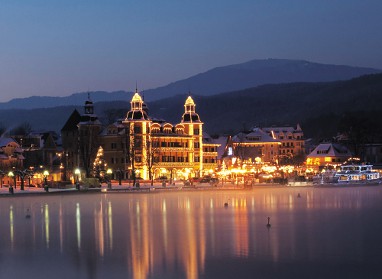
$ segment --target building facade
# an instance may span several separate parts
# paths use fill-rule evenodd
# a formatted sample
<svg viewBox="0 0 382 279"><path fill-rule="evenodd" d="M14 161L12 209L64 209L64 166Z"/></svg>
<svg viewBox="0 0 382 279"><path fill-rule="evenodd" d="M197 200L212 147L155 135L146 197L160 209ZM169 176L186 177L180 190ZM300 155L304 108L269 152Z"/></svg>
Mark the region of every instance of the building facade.
<svg viewBox="0 0 382 279"><path fill-rule="evenodd" d="M315 168L317 169L325 167L334 167L342 164L352 157L352 155L348 148L340 144L336 143L320 143L307 157L306 163L307 167Z"/></svg>
<svg viewBox="0 0 382 279"><path fill-rule="evenodd" d="M226 146L223 157L234 160L237 164L260 162L275 164L291 164L302 163L305 158L305 153L304 136L301 128L298 124L297 127L275 127L255 128L249 131L243 131L231 137L228 137ZM227 164L228 160L225 160L225 164Z"/></svg>
<svg viewBox="0 0 382 279"><path fill-rule="evenodd" d="M105 174L107 169L111 170L113 179L143 179L147 180L164 179L171 181L201 176L215 170L217 166L217 149L219 145L203 131L203 123L196 111L196 106L190 95L185 102L183 114L180 123L172 124L165 121L156 119L149 116L147 107L137 90L130 102L131 107L124 118L118 120L101 131L101 125L94 113L93 106L89 107L89 102L85 106L84 116L74 112L67 122L62 130L62 138L64 151L66 155L68 169L80 168L83 173L88 162L93 164L93 175L100 175ZM84 160L80 157L85 156L89 160Z"/></svg>
<svg viewBox="0 0 382 279"><path fill-rule="evenodd" d="M276 140L280 142L280 144L278 147L277 158L274 159L281 163L297 163L298 161L302 162L304 160L305 152L304 135L302 130L299 124L295 127L290 126L276 127L265 127L261 129Z"/></svg>

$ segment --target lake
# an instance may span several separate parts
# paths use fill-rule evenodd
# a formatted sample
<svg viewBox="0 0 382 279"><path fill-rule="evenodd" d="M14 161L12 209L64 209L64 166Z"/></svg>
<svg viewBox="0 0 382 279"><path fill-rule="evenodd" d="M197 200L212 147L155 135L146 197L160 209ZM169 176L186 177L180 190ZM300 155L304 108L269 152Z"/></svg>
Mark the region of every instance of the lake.
<svg viewBox="0 0 382 279"><path fill-rule="evenodd" d="M185 278L189 279L208 278L382 278L382 186L360 186L335 188L289 187L261 187L250 190L155 191L147 193L96 193L52 194L6 197L0 197L0 278L58 278ZM265 225L270 216L270 227Z"/></svg>

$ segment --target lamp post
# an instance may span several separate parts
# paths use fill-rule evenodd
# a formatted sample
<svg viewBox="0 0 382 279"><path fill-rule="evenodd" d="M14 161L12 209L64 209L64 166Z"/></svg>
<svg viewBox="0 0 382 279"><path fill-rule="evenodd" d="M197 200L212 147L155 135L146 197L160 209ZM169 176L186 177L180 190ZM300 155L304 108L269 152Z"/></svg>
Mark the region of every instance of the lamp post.
<svg viewBox="0 0 382 279"><path fill-rule="evenodd" d="M111 181L111 177L112 171L109 167L106 172L107 174L107 179L108 189L111 189L112 188Z"/></svg>
<svg viewBox="0 0 382 279"><path fill-rule="evenodd" d="M321 176L321 184L324 184L324 175L326 171L325 169L322 169Z"/></svg>
<svg viewBox="0 0 382 279"><path fill-rule="evenodd" d="M49 190L48 183L47 178L48 180L49 173L46 169L43 173L44 179L44 188L47 193Z"/></svg>
<svg viewBox="0 0 382 279"><path fill-rule="evenodd" d="M9 187L9 191L12 195L14 193L13 184L12 186L11 181ZM12 181L14 177L14 173L11 171L9 171L8 176L9 177L10 177Z"/></svg>
<svg viewBox="0 0 382 279"><path fill-rule="evenodd" d="M116 170L118 178L118 184L121 185L122 179L122 175L123 173L121 169L117 169L119 170Z"/></svg>
<svg viewBox="0 0 382 279"><path fill-rule="evenodd" d="M80 174L80 169L78 168L76 168L74 172L75 174L75 178L76 182L75 180L76 185L76 189L79 190L80 190L79 178Z"/></svg>

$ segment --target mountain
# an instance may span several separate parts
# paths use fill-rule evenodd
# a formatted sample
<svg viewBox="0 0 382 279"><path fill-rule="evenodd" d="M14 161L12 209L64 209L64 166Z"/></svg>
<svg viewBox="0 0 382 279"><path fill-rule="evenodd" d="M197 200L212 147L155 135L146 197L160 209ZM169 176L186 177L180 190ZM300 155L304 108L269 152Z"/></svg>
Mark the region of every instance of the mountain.
<svg viewBox="0 0 382 279"><path fill-rule="evenodd" d="M291 83L296 82L324 82L342 80L346 80L368 74L381 73L382 71L377 69L315 63L302 60L272 59L267 59L263 60L254 60L244 63L221 67L214 68L204 73L199 74L186 79L175 82L163 87L144 91L146 100L156 100L172 96L189 92L203 96L211 96L219 93L235 91L267 84Z"/></svg>
<svg viewBox="0 0 382 279"><path fill-rule="evenodd" d="M202 96L209 96L220 93L241 90L267 84L291 83L296 82L323 82L341 80L346 80L363 75L378 73L382 71L377 69L324 64L314 63L302 60L272 59L254 60L244 63L215 68L203 73L198 74L189 78L171 83L165 86L154 89L147 90L143 92L146 101L152 101L162 99L189 92ZM0 109L25 109L46 108L58 106L80 106L87 98L88 92L83 92L64 97L41 97L37 96L21 99L14 99L5 103L0 103ZM120 101L130 101L132 93L121 91L111 92L98 91L90 93L91 99L95 102Z"/></svg>
<svg viewBox="0 0 382 279"><path fill-rule="evenodd" d="M46 108L50 108L60 106L81 106L88 97L88 93L93 102L103 102L125 100L131 100L132 92L120 91L111 92L99 91L94 92L87 92L75 93L69 96L61 97L37 96L33 96L26 98L17 98L7 102L0 103L0 110L13 109L27 109Z"/></svg>
<svg viewBox="0 0 382 279"><path fill-rule="evenodd" d="M377 121L382 114L382 74L364 76L346 81L314 83L294 83L271 85L265 85L238 91L219 94L212 96L193 96L196 104L196 109L205 125L205 130L211 133L232 133L245 129L249 129L255 126L292 125L301 124L308 137L325 137L334 136L340 127L340 122L350 114L355 115L359 114L359 119L366 119L365 122L375 122L375 128L382 126L382 122ZM149 103L150 115L155 116L160 116L170 122L180 121L186 95Z"/></svg>
<svg viewBox="0 0 382 279"><path fill-rule="evenodd" d="M364 76L346 81L314 83L294 83L271 85L265 85L238 91L219 94L212 96L192 96L196 104L196 110L205 125L205 130L211 134L233 133L256 126L293 125L300 123L307 137L325 138L333 136L346 125L354 127L359 124L363 130L372 128L375 133L382 135L382 124L379 120L382 114L382 74ZM24 122L29 122L34 130L45 129L59 131L75 108L82 113L84 108L69 106L63 107L28 110L0 110L0 118L4 126L10 129ZM171 123L179 123L184 110L184 105L187 95L177 95L177 96L148 103L150 117L165 119ZM117 118L125 117L130 105L129 100L123 102L119 101L95 103L95 110L104 124L110 123Z"/></svg>

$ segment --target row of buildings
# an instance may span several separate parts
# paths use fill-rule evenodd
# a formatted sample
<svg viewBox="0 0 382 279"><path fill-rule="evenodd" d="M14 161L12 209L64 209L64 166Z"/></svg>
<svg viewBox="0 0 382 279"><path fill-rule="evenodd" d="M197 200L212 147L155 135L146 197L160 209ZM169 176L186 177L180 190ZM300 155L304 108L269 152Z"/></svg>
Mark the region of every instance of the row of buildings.
<svg viewBox="0 0 382 279"><path fill-rule="evenodd" d="M131 107L125 117L104 128L95 113L93 104L90 98L86 101L83 115L74 111L61 131L62 145L66 160L66 169L72 170L78 167L88 175L101 174L109 168L113 169L113 177L121 179L153 179L164 178L172 180L177 179L187 179L211 175L222 168L239 168L265 162L275 164L296 162L297 158L302 162L305 157L304 135L300 126L290 127L255 128L250 131L244 131L233 136L224 136L216 138L211 138L204 129L204 124L196 111L196 104L190 95L185 101L184 110L179 123L173 124L160 119L150 117L148 108L137 90L131 100Z"/></svg>
<svg viewBox="0 0 382 279"><path fill-rule="evenodd" d="M283 165L302 165L315 167L331 164L340 164L352 156L347 148L337 144L321 144L307 153L303 131L299 124L295 127L272 127L254 128L249 131L243 131L235 135L212 138L204 130L204 124L196 111L196 104L190 95L184 102L184 112L180 117L180 123L173 124L150 116L148 108L137 90L130 101L131 106L125 117L107 126L103 125L96 114L90 97L86 100L83 113L74 110L61 130L61 138L54 133L32 133L27 136L17 136L12 138L0 138L0 169L19 168L47 168L55 175L54 179L66 181L78 179L78 177L102 177L108 175L116 179L143 179L148 180L159 179L182 180L209 175L225 169L251 169L262 164ZM109 168L113 173L106 174Z"/></svg>

